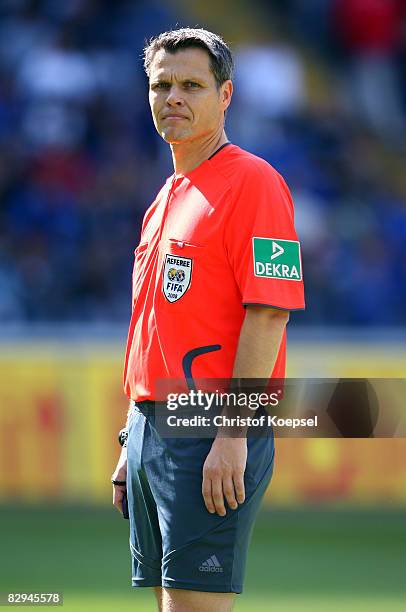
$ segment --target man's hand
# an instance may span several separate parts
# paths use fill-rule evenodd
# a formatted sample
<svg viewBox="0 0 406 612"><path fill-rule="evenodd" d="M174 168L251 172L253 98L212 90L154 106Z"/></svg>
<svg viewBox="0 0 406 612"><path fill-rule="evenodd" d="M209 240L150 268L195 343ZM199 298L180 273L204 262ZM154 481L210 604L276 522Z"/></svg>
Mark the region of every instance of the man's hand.
<svg viewBox="0 0 406 612"><path fill-rule="evenodd" d="M245 499L244 475L247 458L247 442L246 438L216 438L213 443L210 451L203 466L203 474L202 493L207 510L211 513L217 512L221 516L226 516L225 500L227 500L228 506L232 509L236 509Z"/></svg>
<svg viewBox="0 0 406 612"><path fill-rule="evenodd" d="M226 515L225 498L231 509L236 509L239 503L243 503L245 498L244 477L247 458L247 442L246 437L241 437L244 431L237 428L237 433L240 437L231 437L232 430L227 427L215 439L203 467L203 475L202 492L207 510L211 513L217 512L221 517ZM233 378L269 378L274 367L286 324L289 319L289 312L272 308L252 306L247 307L245 318L241 329L233 371Z"/></svg>
<svg viewBox="0 0 406 612"><path fill-rule="evenodd" d="M112 479L122 481L126 481L127 475L127 448L123 447L116 467L112 475ZM126 490L126 485L113 485L113 505L123 514L122 506L122 502L123 496Z"/></svg>

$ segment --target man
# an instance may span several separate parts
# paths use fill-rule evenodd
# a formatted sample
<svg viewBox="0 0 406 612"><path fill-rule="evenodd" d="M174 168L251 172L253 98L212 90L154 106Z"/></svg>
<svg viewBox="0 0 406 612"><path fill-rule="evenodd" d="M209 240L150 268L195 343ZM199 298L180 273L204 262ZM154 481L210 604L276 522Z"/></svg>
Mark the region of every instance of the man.
<svg viewBox="0 0 406 612"><path fill-rule="evenodd" d="M230 611L235 593L241 593L248 544L256 512L272 475L274 450L272 436L250 439L218 435L215 439L184 439L170 443L158 434L154 420L155 382L160 379L255 378L283 377L285 369L285 327L291 310L304 308L300 253L293 222L293 205L285 182L269 164L228 142L224 129L225 114L231 102L233 61L229 49L220 37L206 30L185 28L159 35L145 49L145 67L149 80L149 98L154 124L159 134L171 147L174 171L144 216L140 244L136 250L133 277L133 308L127 344L124 374L125 390L131 401L128 419L128 447L123 449L113 476L113 503L121 512L123 493L128 490L133 586L154 586L160 611Z"/></svg>

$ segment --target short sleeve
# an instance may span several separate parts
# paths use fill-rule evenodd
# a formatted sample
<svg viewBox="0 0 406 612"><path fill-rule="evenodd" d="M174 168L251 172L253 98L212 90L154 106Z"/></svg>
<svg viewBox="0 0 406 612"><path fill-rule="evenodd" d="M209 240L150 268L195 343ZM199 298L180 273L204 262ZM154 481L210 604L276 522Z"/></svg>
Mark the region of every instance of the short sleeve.
<svg viewBox="0 0 406 612"><path fill-rule="evenodd" d="M294 211L292 199L288 188L284 180L271 165L259 159L248 162L233 186L229 213L224 236L226 252L241 294L242 303L246 305L255 304L290 310L299 310L304 308L304 287L300 244L294 226Z"/></svg>

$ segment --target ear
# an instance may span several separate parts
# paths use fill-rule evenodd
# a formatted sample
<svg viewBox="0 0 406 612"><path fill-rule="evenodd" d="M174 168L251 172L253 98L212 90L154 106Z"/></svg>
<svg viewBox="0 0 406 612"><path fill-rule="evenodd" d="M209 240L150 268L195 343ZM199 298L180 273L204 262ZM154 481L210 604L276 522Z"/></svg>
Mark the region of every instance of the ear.
<svg viewBox="0 0 406 612"><path fill-rule="evenodd" d="M229 106L230 105L233 92L233 84L231 80L227 80L222 84L221 89L221 100L223 108L223 111L226 111Z"/></svg>

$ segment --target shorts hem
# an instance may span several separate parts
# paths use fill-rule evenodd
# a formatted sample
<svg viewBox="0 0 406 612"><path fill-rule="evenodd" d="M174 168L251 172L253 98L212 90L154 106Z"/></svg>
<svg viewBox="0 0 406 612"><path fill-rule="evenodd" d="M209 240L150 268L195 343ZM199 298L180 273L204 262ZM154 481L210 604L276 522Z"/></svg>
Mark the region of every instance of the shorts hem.
<svg viewBox="0 0 406 612"><path fill-rule="evenodd" d="M161 582L160 580L152 581L148 581L140 579L134 579L133 577L132 582L132 587L162 587Z"/></svg>
<svg viewBox="0 0 406 612"><path fill-rule="evenodd" d="M190 582L174 580L169 582L169 581L162 579L162 587L169 588L176 588L188 590L207 592L232 593L238 594L242 593L242 586L238 585L237 586L227 585L211 585L203 584L195 582Z"/></svg>

